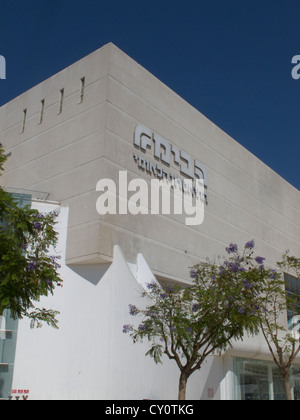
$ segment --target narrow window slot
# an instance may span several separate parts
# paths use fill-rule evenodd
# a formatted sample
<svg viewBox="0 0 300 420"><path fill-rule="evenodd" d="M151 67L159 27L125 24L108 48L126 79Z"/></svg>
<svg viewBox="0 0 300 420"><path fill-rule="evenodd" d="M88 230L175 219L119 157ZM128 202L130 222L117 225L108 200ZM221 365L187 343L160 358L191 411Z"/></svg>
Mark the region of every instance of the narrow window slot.
<svg viewBox="0 0 300 420"><path fill-rule="evenodd" d="M23 112L22 124L21 129L21 133L24 133L25 129L26 121L27 113L27 109L24 109Z"/></svg>
<svg viewBox="0 0 300 420"><path fill-rule="evenodd" d="M58 114L61 114L62 113L63 105L64 93L64 89L62 89L60 90L59 105Z"/></svg>
<svg viewBox="0 0 300 420"><path fill-rule="evenodd" d="M40 115L39 124L41 124L43 120L44 112L45 103L45 99L42 99L41 102Z"/></svg>
<svg viewBox="0 0 300 420"><path fill-rule="evenodd" d="M81 77L80 84L80 90L79 103L82 103L84 98L85 82L85 77L83 77L82 79Z"/></svg>

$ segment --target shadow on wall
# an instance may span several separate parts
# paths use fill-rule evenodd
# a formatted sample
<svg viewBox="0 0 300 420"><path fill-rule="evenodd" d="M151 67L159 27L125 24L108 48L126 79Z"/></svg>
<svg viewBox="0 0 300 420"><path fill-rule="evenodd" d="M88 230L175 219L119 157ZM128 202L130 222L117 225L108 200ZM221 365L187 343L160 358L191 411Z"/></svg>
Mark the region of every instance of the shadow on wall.
<svg viewBox="0 0 300 420"><path fill-rule="evenodd" d="M107 263L103 264L99 264L81 265L69 265L68 267L74 272L95 286L97 286L100 281L106 273L110 267L112 263Z"/></svg>
<svg viewBox="0 0 300 420"><path fill-rule="evenodd" d="M212 356L213 360L207 360L202 367L203 370L205 370L205 374L203 371L203 377L207 378L206 382L200 394L200 400L220 400L220 383L222 378L220 376L220 358ZM201 368L200 370L200 376L201 374Z"/></svg>

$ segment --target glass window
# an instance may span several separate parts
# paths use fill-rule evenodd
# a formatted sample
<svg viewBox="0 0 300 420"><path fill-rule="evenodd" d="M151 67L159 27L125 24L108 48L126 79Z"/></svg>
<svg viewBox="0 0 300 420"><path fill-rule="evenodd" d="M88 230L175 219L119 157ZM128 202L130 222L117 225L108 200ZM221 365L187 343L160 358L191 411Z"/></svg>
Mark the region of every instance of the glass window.
<svg viewBox="0 0 300 420"><path fill-rule="evenodd" d="M293 366L292 371L291 378L291 382L292 396L294 400L300 400L300 366Z"/></svg>
<svg viewBox="0 0 300 420"><path fill-rule="evenodd" d="M13 377L13 373L15 354L17 334L18 321L11 318L9 311L5 310L1 319L1 328L5 328L1 330L0 341L0 399L7 399L11 394L11 390Z"/></svg>
<svg viewBox="0 0 300 420"><path fill-rule="evenodd" d="M271 383L273 390L272 389L273 398L271 399L278 400L285 400L286 398L285 394L284 381L282 375L281 375L277 366L271 366L272 372L272 376L269 378L273 381ZM269 368L270 370L270 366L269 364Z"/></svg>
<svg viewBox="0 0 300 420"><path fill-rule="evenodd" d="M295 306L293 310L291 309L287 311L288 321L288 325L289 329L300 333L300 314L300 300L300 279L288 274L284 274L286 294L291 298L295 299Z"/></svg>
<svg viewBox="0 0 300 420"><path fill-rule="evenodd" d="M235 364L236 384L235 388L236 400L285 400L284 381L277 367L274 363L265 361L246 359L236 359ZM291 384L292 396L294 400L300 400L300 366L294 365L291 370Z"/></svg>
<svg viewBox="0 0 300 420"><path fill-rule="evenodd" d="M266 365L262 363L258 363L257 361L239 360L237 364L238 387L239 399L244 400L269 400L269 386L268 369Z"/></svg>

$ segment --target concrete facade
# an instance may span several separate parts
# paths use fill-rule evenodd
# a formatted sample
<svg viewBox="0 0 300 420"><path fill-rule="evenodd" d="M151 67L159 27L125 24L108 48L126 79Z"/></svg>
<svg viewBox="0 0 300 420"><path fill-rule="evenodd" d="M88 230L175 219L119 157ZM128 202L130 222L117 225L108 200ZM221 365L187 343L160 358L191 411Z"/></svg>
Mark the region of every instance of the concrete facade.
<svg viewBox="0 0 300 420"><path fill-rule="evenodd" d="M56 398L175 398L177 382L172 379L158 383L155 378L176 375L177 371L168 362L154 371L152 360L145 360L143 349L132 349L129 339L120 332L125 322L129 304L138 299L138 293L149 274L168 281L189 282L189 267L206 258L224 254L224 249L231 241L242 245L251 238L255 240L257 253L263 255L272 267L287 248L295 255L300 254L300 196L297 190L142 67L112 44L108 44L0 108L0 140L10 154L1 183L12 188L47 192L50 200L58 202L63 211L62 251L65 257L64 273L66 285L55 299L53 305L61 307L62 319L59 333L46 329L30 333L25 321L20 324L19 341L29 349L25 353L28 358L32 339L38 350L46 340L54 343L55 359L50 356L45 368L50 381L41 392L40 373L45 360L33 352L31 361L25 366L21 361L20 350L16 357L16 387L20 387L19 378L33 378L30 386L35 397ZM119 171L127 171L129 180L142 177L149 185L153 176L137 164L134 154L181 178L189 163L186 156L199 163L205 172L207 202L203 224L197 226L186 226L183 215L121 214L100 216L95 209L99 195L95 187L100 179L107 178L118 181ZM189 398L205 398L208 388L214 388L213 398L232 398L225 381L231 381L230 356L268 357L260 337L236 345L227 358L212 358L201 377L195 374L189 385ZM136 129L141 125L174 147L170 164L162 160L167 147L160 148L161 158L156 158L153 139L149 137L149 146L142 150L134 145ZM113 360L123 360L125 354L127 367L112 368ZM135 372L132 387L126 378L131 377L136 362L144 375ZM75 312L83 295L85 301L81 313ZM140 280L136 274L142 265L146 274ZM176 149L181 152L180 159L176 162ZM123 308L112 312L110 305Z"/></svg>
<svg viewBox="0 0 300 420"><path fill-rule="evenodd" d="M68 232L67 263L78 264L92 262L112 261L114 243L121 245L127 260L134 261L136 254L142 251L155 273L168 278L186 279L188 274L187 267L202 258L222 253L225 246L234 239L238 243L243 243L252 237L256 242L259 251L263 250L267 259L272 263L278 260L284 250L289 249L296 254L299 249L299 195L298 191L135 62L113 45L109 44L25 93L1 108L1 131L0 140L12 155L7 164L3 182L11 187L24 188L49 192L50 198L70 207L70 218ZM139 170L133 158L134 149L133 140L135 129L141 123L203 163L207 171L208 185L208 204L205 209L205 222L199 227L186 227L180 217L150 216L139 215L135 217L123 215L101 217L96 213L95 203L99 195L96 191L96 185L99 179L109 177L116 180L120 169L128 170L129 177L151 177ZM80 82L85 77L84 100L79 104ZM64 89L63 110L58 116L60 89ZM45 99L43 123L39 124L41 99ZM24 133L20 134L22 123L22 111L27 109ZM148 150L145 156L155 161ZM178 168L173 164L173 172L178 174ZM183 251L188 250L188 257Z"/></svg>

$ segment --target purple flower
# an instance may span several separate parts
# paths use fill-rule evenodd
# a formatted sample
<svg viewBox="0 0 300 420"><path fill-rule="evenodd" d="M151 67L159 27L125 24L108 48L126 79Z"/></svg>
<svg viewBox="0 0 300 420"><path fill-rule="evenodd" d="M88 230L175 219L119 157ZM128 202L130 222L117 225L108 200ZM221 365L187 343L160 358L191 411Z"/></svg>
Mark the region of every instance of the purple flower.
<svg viewBox="0 0 300 420"><path fill-rule="evenodd" d="M255 261L259 264L263 264L263 262L265 259L265 258L257 256L255 259Z"/></svg>
<svg viewBox="0 0 300 420"><path fill-rule="evenodd" d="M228 254L233 253L238 251L238 246L236 244L232 244L232 243L228 246L230 247L226 247L226 250Z"/></svg>
<svg viewBox="0 0 300 420"><path fill-rule="evenodd" d="M132 330L132 326L128 324L127 324L123 326L123 333L125 333L125 334L131 331Z"/></svg>
<svg viewBox="0 0 300 420"><path fill-rule="evenodd" d="M246 279L245 278L242 282L245 288L248 289L253 287L254 285L254 284L250 282Z"/></svg>
<svg viewBox="0 0 300 420"><path fill-rule="evenodd" d="M169 326L170 331L174 331L175 329L175 327L171 325L172 326Z"/></svg>
<svg viewBox="0 0 300 420"><path fill-rule="evenodd" d="M191 274L191 278L196 278L197 276L197 271L193 270L192 269L190 276Z"/></svg>
<svg viewBox="0 0 300 420"><path fill-rule="evenodd" d="M193 312L197 312L199 309L199 304L195 304L197 303L193 304L192 309Z"/></svg>
<svg viewBox="0 0 300 420"><path fill-rule="evenodd" d="M28 245L26 244L22 244L21 247L25 252L28 248Z"/></svg>
<svg viewBox="0 0 300 420"><path fill-rule="evenodd" d="M228 264L231 271L235 273L238 272L240 267L239 268L239 263L235 263L231 262Z"/></svg>
<svg viewBox="0 0 300 420"><path fill-rule="evenodd" d="M155 284L156 283L152 282L147 284L147 288L150 290L153 290L155 288Z"/></svg>
<svg viewBox="0 0 300 420"><path fill-rule="evenodd" d="M49 214L52 215L55 217L58 217L60 213L60 210L58 209L53 211Z"/></svg>
<svg viewBox="0 0 300 420"><path fill-rule="evenodd" d="M219 276L220 275L226 274L224 273L226 272L224 266L220 266L219 272Z"/></svg>
<svg viewBox="0 0 300 420"><path fill-rule="evenodd" d="M60 257L62 256L51 256L49 257L51 261L54 265L55 266L55 270L60 269L61 267L61 265L56 261L62 258Z"/></svg>
<svg viewBox="0 0 300 420"><path fill-rule="evenodd" d="M241 314L244 314L245 313L245 309L243 308L238 308L238 312Z"/></svg>
<svg viewBox="0 0 300 420"><path fill-rule="evenodd" d="M28 264L28 269L32 271L34 271L36 269L36 265L32 262Z"/></svg>
<svg viewBox="0 0 300 420"><path fill-rule="evenodd" d="M253 249L255 245L255 244L254 240L250 240L252 241L248 241L245 245L245 248L249 249Z"/></svg>
<svg viewBox="0 0 300 420"><path fill-rule="evenodd" d="M34 229L38 231L40 231L42 228L42 224L39 222L35 222L34 225Z"/></svg>
<svg viewBox="0 0 300 420"><path fill-rule="evenodd" d="M129 311L130 315L134 316L137 315L138 311L137 307L134 305L129 304Z"/></svg>
<svg viewBox="0 0 300 420"><path fill-rule="evenodd" d="M140 332L142 332L146 330L146 326L144 324L140 324L138 328Z"/></svg>
<svg viewBox="0 0 300 420"><path fill-rule="evenodd" d="M164 293L159 296L163 299L164 299L168 296L166 295L168 294Z"/></svg>

